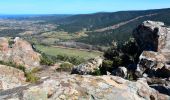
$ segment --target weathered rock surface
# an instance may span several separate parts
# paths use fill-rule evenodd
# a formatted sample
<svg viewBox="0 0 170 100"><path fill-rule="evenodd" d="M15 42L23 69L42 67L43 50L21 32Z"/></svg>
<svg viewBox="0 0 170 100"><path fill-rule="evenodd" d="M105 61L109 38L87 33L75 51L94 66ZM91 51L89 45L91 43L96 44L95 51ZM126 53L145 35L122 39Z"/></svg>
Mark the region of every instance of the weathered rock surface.
<svg viewBox="0 0 170 100"><path fill-rule="evenodd" d="M92 76L88 75L84 76L76 75L72 75L62 74L62 77L60 73L59 77L52 77L45 80L43 82L36 85L29 86L25 86L11 90L3 91L0 92L0 98L1 100L6 99L12 99L12 98L24 100L48 100L46 99L53 100L169 100L170 98L168 95L164 95L149 87L145 81L146 80L140 80L136 82L132 82L115 76ZM5 96L5 93L9 93L7 94Z"/></svg>
<svg viewBox="0 0 170 100"><path fill-rule="evenodd" d="M80 65L74 67L72 71L72 74L78 74L85 75L90 74L94 72L99 69L99 68L102 64L103 59L99 57L95 57L97 58L91 59L85 63L84 64L80 64Z"/></svg>
<svg viewBox="0 0 170 100"><path fill-rule="evenodd" d="M21 71L15 68L3 65L0 65L0 90L12 89L13 88L18 87L24 84L26 79L25 80L24 72Z"/></svg>
<svg viewBox="0 0 170 100"><path fill-rule="evenodd" d="M162 93L170 95L170 83L169 81L170 73L170 32L169 28L168 28L163 24L165 23L159 22L149 21L145 21L135 29L133 35L141 49L142 53L139 58L139 64L138 62L136 73L137 77L145 77L150 86L155 89Z"/></svg>
<svg viewBox="0 0 170 100"><path fill-rule="evenodd" d="M147 73L149 76L166 77L170 77L169 75L170 71L169 65L170 57L170 40L169 42L170 37L170 33L169 28L165 27L164 23L160 22L149 21L145 21L135 29L133 35L137 42L143 52L140 57L139 59L139 63L137 69L137 75L141 77L140 75L145 74Z"/></svg>
<svg viewBox="0 0 170 100"><path fill-rule="evenodd" d="M142 51L145 50L160 52L162 48L163 49L164 48L166 44L166 40L168 32L168 28L167 27L163 27L165 26L164 23L160 22L149 21L145 21L134 30L133 35L139 45L140 46Z"/></svg>
<svg viewBox="0 0 170 100"><path fill-rule="evenodd" d="M170 71L168 67L165 66L168 66L164 64L166 64L166 58L161 53L150 51L142 51L144 52L140 55L139 60L139 62L137 68L137 72L136 72L138 76L138 77L142 77L143 74L146 74L151 77L155 76L160 77L164 76L169 77L170 77L168 73L170 73ZM165 71L168 71L166 74ZM162 74L161 72L162 70ZM158 74L159 73L161 74Z"/></svg>
<svg viewBox="0 0 170 100"><path fill-rule="evenodd" d="M170 28L168 28L168 34L167 35L165 47L161 50L161 53L168 59L170 59Z"/></svg>
<svg viewBox="0 0 170 100"><path fill-rule="evenodd" d="M0 39L0 60L2 61L9 62L13 62L19 65L24 65L27 69L31 69L35 67L39 66L40 57L39 57L40 55L33 50L31 45L28 42L21 39L17 37L13 40L9 42L10 41L6 38L2 37Z"/></svg>

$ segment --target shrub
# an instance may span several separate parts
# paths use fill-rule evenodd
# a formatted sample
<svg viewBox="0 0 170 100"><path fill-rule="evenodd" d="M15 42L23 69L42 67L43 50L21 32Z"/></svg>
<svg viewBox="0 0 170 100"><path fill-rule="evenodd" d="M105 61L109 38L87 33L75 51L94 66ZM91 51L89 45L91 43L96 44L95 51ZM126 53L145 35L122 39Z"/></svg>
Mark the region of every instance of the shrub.
<svg viewBox="0 0 170 100"><path fill-rule="evenodd" d="M41 58L40 59L40 64L45 65L46 65L50 66L55 64L55 61L49 56L45 54L42 54Z"/></svg>
<svg viewBox="0 0 170 100"><path fill-rule="evenodd" d="M36 75L32 72L26 72L25 75L26 77L26 81L28 82L35 83L41 78L34 76Z"/></svg>
<svg viewBox="0 0 170 100"><path fill-rule="evenodd" d="M124 43L121 49L123 52L132 56L135 56L139 50L139 48L134 38L130 38L129 40Z"/></svg>
<svg viewBox="0 0 170 100"><path fill-rule="evenodd" d="M19 65L17 68L23 71L24 73L25 71L25 67L23 65Z"/></svg>
<svg viewBox="0 0 170 100"><path fill-rule="evenodd" d="M71 71L74 65L68 62L65 62L60 65L60 68L57 69L57 71Z"/></svg>
<svg viewBox="0 0 170 100"><path fill-rule="evenodd" d="M41 68L36 67L34 68L33 68L31 72L34 73L36 73L42 70Z"/></svg>
<svg viewBox="0 0 170 100"><path fill-rule="evenodd" d="M61 61L65 61L70 62L75 65L78 65L84 62L85 60L83 58L77 57L73 57L75 56L70 57L65 55L59 55L58 54L57 59Z"/></svg>
<svg viewBox="0 0 170 100"><path fill-rule="evenodd" d="M131 81L133 81L135 79L134 72L130 71L128 71L127 79Z"/></svg>
<svg viewBox="0 0 170 100"><path fill-rule="evenodd" d="M106 59L113 60L113 56L114 57L121 55L119 53L121 52L117 49L113 48L109 48L105 53L104 51L104 56Z"/></svg>
<svg viewBox="0 0 170 100"><path fill-rule="evenodd" d="M137 62L138 62L139 55L140 55L142 51L141 52L139 45L138 47L137 43L134 38L130 38L129 40L122 45L121 49L123 53L129 56L130 60L134 62L134 63Z"/></svg>
<svg viewBox="0 0 170 100"><path fill-rule="evenodd" d="M93 73L90 74L93 75L97 76L102 75L100 69L96 69Z"/></svg>
<svg viewBox="0 0 170 100"><path fill-rule="evenodd" d="M85 60L79 57L70 57L69 62L74 63L72 64L78 65L84 62Z"/></svg>
<svg viewBox="0 0 170 100"><path fill-rule="evenodd" d="M113 61L109 60L104 60L102 64L102 68L101 66L100 70L102 74L108 74L105 72L109 71L110 73L113 69Z"/></svg>
<svg viewBox="0 0 170 100"><path fill-rule="evenodd" d="M13 47L12 46L14 43L14 41L10 40L8 40L9 47Z"/></svg>
<svg viewBox="0 0 170 100"><path fill-rule="evenodd" d="M56 64L54 63L58 61L63 61L70 62L75 65L78 65L84 62L85 60L82 58L73 56L61 55L57 55L57 57L55 56L53 56L42 53L42 55L40 63L43 65L48 65L48 66Z"/></svg>
<svg viewBox="0 0 170 100"><path fill-rule="evenodd" d="M135 40L136 39L130 38L128 41L120 45L120 44L117 46L114 45L115 43L113 45L113 46L108 49L104 54L104 56L106 60L103 61L103 65L100 70L101 70L102 74L106 74L107 71L112 72L112 70L120 66L126 66L124 67L128 68L128 75L127 79L130 80L134 80L135 78L134 72L136 69L136 67L130 67L130 65L136 65L138 61L139 56L141 53L140 48L137 44Z"/></svg>
<svg viewBox="0 0 170 100"><path fill-rule="evenodd" d="M35 83L39 81L37 80L41 79L34 74L42 69L35 67L37 68L35 68L28 72L25 72L26 81L28 82Z"/></svg>
<svg viewBox="0 0 170 100"><path fill-rule="evenodd" d="M0 64L5 65L6 65L5 62L1 61L0 60Z"/></svg>
<svg viewBox="0 0 170 100"><path fill-rule="evenodd" d="M121 66L122 64L122 60L120 56L115 56L117 57L113 57L113 67L116 67L114 68Z"/></svg>

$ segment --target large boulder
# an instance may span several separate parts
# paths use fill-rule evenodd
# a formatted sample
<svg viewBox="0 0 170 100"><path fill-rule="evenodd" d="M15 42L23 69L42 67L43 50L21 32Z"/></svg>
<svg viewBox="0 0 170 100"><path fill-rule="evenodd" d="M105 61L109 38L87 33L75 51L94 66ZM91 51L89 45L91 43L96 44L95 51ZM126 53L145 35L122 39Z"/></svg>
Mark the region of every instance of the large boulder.
<svg viewBox="0 0 170 100"><path fill-rule="evenodd" d="M26 83L25 82L26 79L24 75L24 71L23 73L22 71L15 68L3 65L0 65L0 90L12 89L13 88L18 87Z"/></svg>
<svg viewBox="0 0 170 100"><path fill-rule="evenodd" d="M168 95L166 95L162 94L155 90L149 87L145 80L140 80L136 82L132 82L115 76L94 76L86 75L82 76L78 75L65 75L60 73L59 77L52 77L43 81L42 83L32 86L27 86L27 88L17 89L21 91L15 92L11 90L8 94L3 93L5 92L0 92L0 99L4 99L6 98L10 99L15 98L19 98L25 100L48 100L46 99L53 100L104 100L154 100L169 100L170 98Z"/></svg>
<svg viewBox="0 0 170 100"><path fill-rule="evenodd" d="M39 63L40 61L40 54L36 53L33 49L31 45L26 41L25 41L22 39L17 37L14 39L9 39L2 37L0 39L0 60L6 62L12 62L17 64L18 65L22 65L26 67L26 69L31 69L35 67L37 67L41 64Z"/></svg>
<svg viewBox="0 0 170 100"><path fill-rule="evenodd" d="M139 46L142 52L142 53L139 58L139 61L136 73L137 76L140 77L144 76L146 77L148 76L153 77L162 77L166 78L170 77L170 63L169 65L170 59L170 32L169 28L164 25L165 24L161 22L149 21L145 21L134 30L133 35Z"/></svg>
<svg viewBox="0 0 170 100"><path fill-rule="evenodd" d="M167 35L168 33L168 29L169 28L165 27L164 23L160 22L149 21L145 21L134 30L133 35L137 42L141 48L142 52L144 50L155 51L157 52L158 50L158 52L165 47Z"/></svg>
<svg viewBox="0 0 170 100"><path fill-rule="evenodd" d="M72 74L77 74L84 75L91 74L97 70L99 70L100 66L101 67L103 60L103 59L99 57L95 57L97 58L91 59L85 63L79 65L74 67L72 70Z"/></svg>
<svg viewBox="0 0 170 100"><path fill-rule="evenodd" d="M163 77L165 78L170 77L170 67L168 67L167 63L166 65L166 60L165 56L160 53L151 51L142 51L144 52L140 55L139 60L139 62L137 66L136 75L139 77L143 77L143 75L146 75L150 77L156 76L157 77Z"/></svg>

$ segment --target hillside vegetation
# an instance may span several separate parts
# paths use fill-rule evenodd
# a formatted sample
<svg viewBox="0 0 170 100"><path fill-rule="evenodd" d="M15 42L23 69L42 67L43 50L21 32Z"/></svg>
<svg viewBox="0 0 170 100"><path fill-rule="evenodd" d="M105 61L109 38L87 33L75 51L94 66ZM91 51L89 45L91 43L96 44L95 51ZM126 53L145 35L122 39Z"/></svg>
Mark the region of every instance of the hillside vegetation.
<svg viewBox="0 0 170 100"><path fill-rule="evenodd" d="M130 11L108 12L103 12L91 14L87 14L67 15L50 15L22 16L15 17L11 16L5 16L1 18L5 18L10 20L3 20L1 25L4 28L0 29L0 35L3 36L20 36L26 38L34 38L40 43L50 45L56 45L61 42L73 41L74 42L81 42L92 45L103 46L110 46L113 40L114 40L120 44L125 42L126 41L130 38L134 28L135 28L141 23L144 21L148 20L159 21L165 22L165 25L169 26L170 24L170 9L169 8L165 9L144 10L136 11ZM12 25L12 27L10 23L14 23ZM32 37L29 37L30 33ZM28 39L31 40L33 39Z"/></svg>
<svg viewBox="0 0 170 100"><path fill-rule="evenodd" d="M109 13L104 12L100 13L88 14L75 15L61 19L57 21L56 22L62 25L60 27L64 29L65 31L74 32L79 31L83 29L92 30L102 28L116 24L120 23L121 22L127 21L140 16L146 15L153 14L157 13L158 14L156 18L156 16L153 18L165 20L168 18L166 17L164 17L164 19L162 14L166 14L169 15L168 12L170 12L170 9L159 9L157 10L152 10L136 11L124 11Z"/></svg>
<svg viewBox="0 0 170 100"><path fill-rule="evenodd" d="M85 61L89 59L94 58L98 56L102 56L103 54L102 52L94 51L82 50L70 48L61 47L47 46L39 45L35 45L36 50L42 54L44 54L44 57L42 57L46 59L42 59L43 61L42 63L45 64L47 63L45 62L44 61L46 61L47 58L49 63L50 61L49 66L52 62L53 65L53 62L62 61L66 61L71 62L71 63L76 65L79 64L80 64Z"/></svg>
<svg viewBox="0 0 170 100"><path fill-rule="evenodd" d="M134 28L135 28L141 23L146 20L160 21L165 22L165 23L168 27L170 24L170 12L168 9L167 12L163 12L163 11L152 16L147 16L131 22L119 27L120 28L108 30L103 32L88 32L88 37L83 37L77 40L80 42L89 43L89 44L98 45L110 45L112 41L112 40L119 41L117 42L122 43L128 40L128 38L130 38Z"/></svg>

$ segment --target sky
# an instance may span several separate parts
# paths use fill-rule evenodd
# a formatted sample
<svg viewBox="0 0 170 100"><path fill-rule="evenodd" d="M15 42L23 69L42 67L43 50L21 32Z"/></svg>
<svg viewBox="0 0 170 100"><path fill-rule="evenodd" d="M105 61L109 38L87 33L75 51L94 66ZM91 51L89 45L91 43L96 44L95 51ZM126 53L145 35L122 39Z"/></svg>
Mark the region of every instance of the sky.
<svg viewBox="0 0 170 100"><path fill-rule="evenodd" d="M99 12L110 12L130 10L138 10L155 9L166 8L170 8L170 0L0 0L0 14L83 14Z"/></svg>

